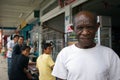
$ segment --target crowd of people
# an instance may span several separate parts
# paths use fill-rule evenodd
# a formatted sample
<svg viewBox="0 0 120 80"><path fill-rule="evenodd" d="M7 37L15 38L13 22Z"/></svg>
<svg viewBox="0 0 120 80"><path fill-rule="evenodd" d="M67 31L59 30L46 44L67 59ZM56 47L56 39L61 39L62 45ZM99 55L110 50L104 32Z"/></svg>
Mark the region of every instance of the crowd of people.
<svg viewBox="0 0 120 80"><path fill-rule="evenodd" d="M97 18L96 14L93 13L88 11L80 11L74 18L74 28L73 28L76 34L76 39L77 37L78 42L72 45L66 47L62 49L59 53L55 62L53 60L51 56L52 49L52 45L49 43L44 43L42 46L42 54L40 55L39 56L36 61L36 67L38 70L39 76L39 80L120 80L120 60L117 54L111 49L102 45L98 44L97 45L94 41L95 35L99 27L99 25L97 22ZM29 71L28 67L29 61L29 56L31 48L30 48L29 44L25 45L24 42L24 36L14 35L14 37L12 41L8 42L7 47L8 71L9 80L33 80L33 78Z"/></svg>

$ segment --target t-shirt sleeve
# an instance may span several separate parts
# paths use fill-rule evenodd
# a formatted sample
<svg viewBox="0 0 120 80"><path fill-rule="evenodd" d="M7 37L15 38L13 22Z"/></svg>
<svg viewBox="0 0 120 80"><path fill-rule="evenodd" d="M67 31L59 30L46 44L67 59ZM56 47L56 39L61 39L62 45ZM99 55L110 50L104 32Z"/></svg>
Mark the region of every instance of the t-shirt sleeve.
<svg viewBox="0 0 120 80"><path fill-rule="evenodd" d="M47 59L48 63L48 64L51 68L54 64L54 62L50 55L49 55Z"/></svg>
<svg viewBox="0 0 120 80"><path fill-rule="evenodd" d="M108 80L120 80L120 59L116 53L114 51L113 53L115 54L111 55L111 59L110 63L111 61L110 68L110 73L109 71L110 77L109 76L110 79Z"/></svg>
<svg viewBox="0 0 120 80"><path fill-rule="evenodd" d="M64 55L63 57L64 52L62 50L58 55L56 60L55 65L53 69L52 74L54 76L61 79L67 79L67 70L64 63Z"/></svg>

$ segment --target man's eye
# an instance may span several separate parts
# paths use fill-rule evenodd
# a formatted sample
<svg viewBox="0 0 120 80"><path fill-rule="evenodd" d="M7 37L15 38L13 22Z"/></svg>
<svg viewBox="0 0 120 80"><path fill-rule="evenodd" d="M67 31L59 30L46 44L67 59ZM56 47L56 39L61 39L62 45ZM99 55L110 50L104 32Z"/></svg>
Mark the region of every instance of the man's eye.
<svg viewBox="0 0 120 80"><path fill-rule="evenodd" d="M82 27L77 27L78 30L82 30L84 28Z"/></svg>
<svg viewBox="0 0 120 80"><path fill-rule="evenodd" d="M95 27L93 26L88 26L87 29L95 29Z"/></svg>

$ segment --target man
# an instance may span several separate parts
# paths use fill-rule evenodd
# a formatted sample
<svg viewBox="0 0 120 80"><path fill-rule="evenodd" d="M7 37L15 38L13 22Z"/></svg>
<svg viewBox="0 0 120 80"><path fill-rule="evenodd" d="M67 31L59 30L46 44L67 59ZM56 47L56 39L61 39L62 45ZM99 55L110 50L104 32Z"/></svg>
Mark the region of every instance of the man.
<svg viewBox="0 0 120 80"><path fill-rule="evenodd" d="M22 46L21 50L21 54L17 55L12 61L12 65L10 75L10 80L31 80L32 78L31 74L29 73L28 68L29 56L28 58L30 51L30 47L25 45L23 46Z"/></svg>
<svg viewBox="0 0 120 80"><path fill-rule="evenodd" d="M13 48L16 43L17 45L18 38L19 40L19 35L14 35L13 40L9 41L7 44L7 51L8 49L7 53L6 57L7 55L8 67L8 76L9 78L9 74L11 66L12 54Z"/></svg>
<svg viewBox="0 0 120 80"><path fill-rule="evenodd" d="M54 65L54 61L52 59L50 55L52 50L51 44L49 43L45 43L43 46L43 54L39 56L37 60L36 67L38 68L40 76L39 74L39 80L55 80L55 77L51 75L52 70Z"/></svg>
<svg viewBox="0 0 120 80"><path fill-rule="evenodd" d="M10 71L9 72L11 76L12 67L13 69L12 65L17 65L13 63L16 58L21 54L21 49L23 45L24 39L24 37L23 36L19 36L18 42L13 48L12 54L11 67ZM9 75L9 80L10 80L10 76Z"/></svg>
<svg viewBox="0 0 120 80"><path fill-rule="evenodd" d="M97 44L94 41L95 35L98 29L97 18L98 17L94 14L90 12L86 11L82 11L75 16L74 24L75 22L75 27L74 31L75 31L78 41L77 43L67 47L61 50L62 51L58 54L57 59L55 65L53 69L52 75L53 75L60 79L61 80L67 79L68 80L120 80L120 60L116 53L111 49L107 47Z"/></svg>
<svg viewBox="0 0 120 80"><path fill-rule="evenodd" d="M21 47L23 46L24 38L23 36L19 36L18 42L13 48L13 55L12 53L13 58L17 55L21 54Z"/></svg>

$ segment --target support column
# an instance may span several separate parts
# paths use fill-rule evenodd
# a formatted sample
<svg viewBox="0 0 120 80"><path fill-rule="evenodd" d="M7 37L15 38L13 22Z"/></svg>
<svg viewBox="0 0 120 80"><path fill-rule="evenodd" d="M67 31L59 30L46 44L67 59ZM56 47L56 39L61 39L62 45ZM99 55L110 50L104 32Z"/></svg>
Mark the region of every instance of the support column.
<svg viewBox="0 0 120 80"><path fill-rule="evenodd" d="M38 39L39 37L38 41L39 39L39 55L43 54L42 53L42 46L41 48L42 44L41 45L42 41L42 38L43 40L42 35L42 31L43 31L41 18L42 16L42 12L40 10L40 14L38 15L40 15L39 20L40 18L39 22L40 20L39 26L38 37L39 35Z"/></svg>
<svg viewBox="0 0 120 80"><path fill-rule="evenodd" d="M67 36L67 26L72 23L72 10L71 5L67 5L69 6L65 6L65 46L67 46L67 41L68 43Z"/></svg>
<svg viewBox="0 0 120 80"><path fill-rule="evenodd" d="M42 26L40 24L39 29L39 33L38 31L39 40L38 38L39 42L39 55L43 54L42 53L42 47L41 49L42 43L41 45L42 41Z"/></svg>

